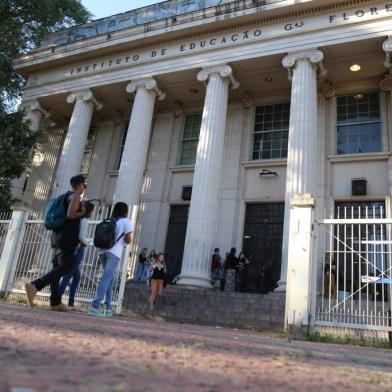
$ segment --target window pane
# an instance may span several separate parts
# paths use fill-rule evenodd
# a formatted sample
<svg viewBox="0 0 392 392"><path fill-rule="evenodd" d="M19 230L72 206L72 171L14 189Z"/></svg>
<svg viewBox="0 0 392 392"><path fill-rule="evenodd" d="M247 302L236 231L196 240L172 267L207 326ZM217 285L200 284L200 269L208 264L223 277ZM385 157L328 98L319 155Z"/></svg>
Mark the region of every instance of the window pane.
<svg viewBox="0 0 392 392"><path fill-rule="evenodd" d="M287 157L287 145L289 124L290 108L290 102L284 102L282 103L270 104L256 107L256 112L254 130L252 160L268 159L277 159Z"/></svg>
<svg viewBox="0 0 392 392"><path fill-rule="evenodd" d="M199 114L186 115L185 121L182 141L181 154L179 161L179 165L195 164L196 158L197 148L200 130L202 118L202 114L200 112Z"/></svg>
<svg viewBox="0 0 392 392"><path fill-rule="evenodd" d="M125 144L126 139L129 125L129 122L125 124L125 125L118 150L117 159L116 159L114 168L115 170L119 170L121 163L121 161Z"/></svg>
<svg viewBox="0 0 392 392"><path fill-rule="evenodd" d="M87 139L84 151L84 154L81 167L81 173L86 174L90 173L89 172L92 156L94 146L96 137L96 129L93 125L89 130Z"/></svg>
<svg viewBox="0 0 392 392"><path fill-rule="evenodd" d="M337 97L337 154L344 154L378 152L382 151L381 130L381 123L379 97L378 91L369 93L358 93Z"/></svg>

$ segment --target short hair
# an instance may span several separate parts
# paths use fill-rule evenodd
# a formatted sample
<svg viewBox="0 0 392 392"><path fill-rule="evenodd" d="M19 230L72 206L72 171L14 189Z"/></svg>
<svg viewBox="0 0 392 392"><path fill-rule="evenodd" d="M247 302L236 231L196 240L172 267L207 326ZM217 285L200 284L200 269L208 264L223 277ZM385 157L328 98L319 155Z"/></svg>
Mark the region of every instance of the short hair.
<svg viewBox="0 0 392 392"><path fill-rule="evenodd" d="M74 188L78 185L81 184L85 184L86 180L85 176L81 175L77 175L72 177L71 176L70 183L73 189Z"/></svg>
<svg viewBox="0 0 392 392"><path fill-rule="evenodd" d="M220 251L220 249L218 248L216 248L214 249L215 253Z"/></svg>
<svg viewBox="0 0 392 392"><path fill-rule="evenodd" d="M112 213L112 218L119 218L126 217L128 214L128 207L126 203L122 202L118 202L114 205Z"/></svg>
<svg viewBox="0 0 392 392"><path fill-rule="evenodd" d="M86 214L88 214L92 212L94 210L95 206L93 203L87 200L83 201L83 204L85 208L86 212Z"/></svg>

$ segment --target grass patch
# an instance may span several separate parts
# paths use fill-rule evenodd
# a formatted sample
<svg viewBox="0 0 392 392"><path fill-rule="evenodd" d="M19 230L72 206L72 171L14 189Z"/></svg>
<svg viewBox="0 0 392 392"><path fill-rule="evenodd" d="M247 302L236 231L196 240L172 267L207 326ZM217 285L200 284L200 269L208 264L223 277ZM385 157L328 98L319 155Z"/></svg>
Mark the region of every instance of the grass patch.
<svg viewBox="0 0 392 392"><path fill-rule="evenodd" d="M316 332L305 337L305 340L313 342L322 343L338 344L349 345L354 345L364 347L371 347L387 349L391 349L390 344L387 340L369 339L370 338L347 336L341 337L330 335L321 335Z"/></svg>

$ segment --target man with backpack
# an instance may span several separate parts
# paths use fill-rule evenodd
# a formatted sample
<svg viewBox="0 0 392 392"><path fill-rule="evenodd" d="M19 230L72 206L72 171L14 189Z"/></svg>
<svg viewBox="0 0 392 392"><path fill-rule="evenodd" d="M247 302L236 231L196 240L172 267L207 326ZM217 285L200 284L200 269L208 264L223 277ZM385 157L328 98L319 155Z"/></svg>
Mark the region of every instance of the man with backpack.
<svg viewBox="0 0 392 392"><path fill-rule="evenodd" d="M53 267L51 271L45 275L29 283L25 283L25 288L28 302L31 308L34 304L34 299L38 291L49 285L51 293L50 298L51 309L57 311L68 311L67 306L61 303L61 295L59 289L59 282L61 277L72 271L75 263L75 254L76 248L79 242L79 233L80 219L85 216L86 212L85 208L81 204L81 196L84 192L86 187L85 181L85 177L81 175L77 175L70 179L72 190L50 201L45 212L45 226L49 229L53 230L51 237L51 242L54 257L52 261Z"/></svg>

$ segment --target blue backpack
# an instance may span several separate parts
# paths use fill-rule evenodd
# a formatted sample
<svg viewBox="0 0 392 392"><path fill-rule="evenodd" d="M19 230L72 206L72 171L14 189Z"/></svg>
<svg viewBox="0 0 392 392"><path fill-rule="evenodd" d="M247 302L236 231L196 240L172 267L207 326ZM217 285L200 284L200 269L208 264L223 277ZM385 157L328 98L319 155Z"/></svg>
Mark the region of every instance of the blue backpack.
<svg viewBox="0 0 392 392"><path fill-rule="evenodd" d="M67 214L65 200L69 193L69 192L61 195L49 201L47 206L45 210L44 219L44 224L47 230L57 230L61 228L65 223Z"/></svg>

